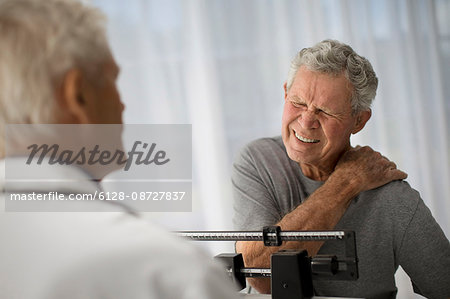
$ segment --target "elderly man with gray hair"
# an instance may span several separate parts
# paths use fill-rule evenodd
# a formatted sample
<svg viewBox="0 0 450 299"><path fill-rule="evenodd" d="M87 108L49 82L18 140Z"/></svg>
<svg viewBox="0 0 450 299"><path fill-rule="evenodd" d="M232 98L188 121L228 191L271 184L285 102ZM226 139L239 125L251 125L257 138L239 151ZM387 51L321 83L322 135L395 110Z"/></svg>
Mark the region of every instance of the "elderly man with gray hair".
<svg viewBox="0 0 450 299"><path fill-rule="evenodd" d="M108 45L105 30L105 18L99 11L78 1L62 0L1 0L0 5L0 218L0 298L33 299L88 298L152 298L229 299L237 296L223 271L194 247L157 228L120 206L111 205L113 213L101 212L109 203L96 200L89 203L91 212L24 212L4 211L7 193L5 189L5 159L14 166L18 153L5 152L4 132L7 124L122 124L123 105L115 85L119 71ZM61 194L95 194L102 190L88 168L63 165L54 167L41 165L34 168L42 178L50 172L55 179L29 182L19 185L23 194L54 194L56 190ZM73 132L68 132L68 139L73 139Z"/></svg>
<svg viewBox="0 0 450 299"><path fill-rule="evenodd" d="M394 275L400 264L413 281L415 291L429 298L446 298L450 296L450 245L446 237L417 192L404 181L407 175L396 168L395 164L368 147L351 147L350 136L362 130L371 116L370 106L375 96L378 80L369 61L356 53L350 46L334 40L325 40L312 47L304 49L293 59L285 87L285 100L282 121L282 133L280 137L258 139L244 147L234 162L233 177L235 207L234 224L238 230L261 230L263 226L276 225L287 231L344 229L356 231L359 279L355 281L313 281L316 295L374 298L394 298L397 292ZM245 265L249 267L269 267L270 255L280 248L266 247L261 243L251 242L237 242L236 250L243 253ZM323 254L333 254L338 250L333 242L286 242L280 249L306 249L310 255ZM252 279L250 283L260 292L270 293L269 281Z"/></svg>

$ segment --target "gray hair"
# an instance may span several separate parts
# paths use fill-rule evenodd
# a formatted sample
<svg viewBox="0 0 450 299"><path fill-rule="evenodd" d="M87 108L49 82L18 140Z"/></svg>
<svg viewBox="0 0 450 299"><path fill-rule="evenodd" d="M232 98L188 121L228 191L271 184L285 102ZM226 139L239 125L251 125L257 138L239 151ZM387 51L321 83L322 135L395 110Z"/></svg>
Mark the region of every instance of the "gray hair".
<svg viewBox="0 0 450 299"><path fill-rule="evenodd" d="M300 51L292 61L288 75L287 84L287 91L292 86L293 82L299 68L303 65L310 70L337 76L343 72L353 87L351 102L352 111L355 113L362 111L369 110L372 102L375 97L378 84L378 79L369 61L365 58L357 54L350 46L335 40L325 40L309 48L305 48Z"/></svg>
<svg viewBox="0 0 450 299"><path fill-rule="evenodd" d="M111 54L108 46L105 29L106 18L99 10L74 0L0 0L0 137L0 157L2 156L3 144L2 136L7 123L50 123L55 122L58 111L58 106L55 100L55 89L61 84L66 72L75 66L88 76L95 75L101 63L105 62Z"/></svg>

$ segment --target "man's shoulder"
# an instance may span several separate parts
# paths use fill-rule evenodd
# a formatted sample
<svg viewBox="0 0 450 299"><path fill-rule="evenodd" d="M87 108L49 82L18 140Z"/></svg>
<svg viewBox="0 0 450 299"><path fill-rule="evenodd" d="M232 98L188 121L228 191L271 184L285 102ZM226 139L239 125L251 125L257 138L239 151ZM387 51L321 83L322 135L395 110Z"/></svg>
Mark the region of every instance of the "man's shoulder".
<svg viewBox="0 0 450 299"><path fill-rule="evenodd" d="M179 262L189 257L192 259L201 256L193 245L177 237L173 234L153 223L148 222L144 219L125 212L114 213L104 212L99 212L96 217L101 217L98 221L87 215L83 228L87 231L91 225L95 225L94 233L99 235L103 239L101 244L94 244L91 253L97 252L101 254L102 249L109 248L110 252L116 251L116 255L126 259L130 258L133 259L140 256L154 263L166 255L171 257L174 262ZM124 251L130 252L128 256L123 254Z"/></svg>
<svg viewBox="0 0 450 299"><path fill-rule="evenodd" d="M390 210L394 213L396 213L400 210L404 213L413 214L415 211L420 201L422 200L418 191L411 187L407 181L403 180L396 180L375 189L367 191L363 193L363 197L367 197L372 198L369 200L375 200L374 202L378 205Z"/></svg>
<svg viewBox="0 0 450 299"><path fill-rule="evenodd" d="M272 148L280 148L284 149L284 145L281 136L276 136L272 137L269 137L259 138L248 143L247 144L244 148L245 149L257 149L261 150Z"/></svg>
<svg viewBox="0 0 450 299"><path fill-rule="evenodd" d="M109 279L100 279L99 284L105 284L106 289L114 289L116 285L122 285L125 289L142 288L142 293L147 295L144 297L156 298L158 293L162 292L169 298L182 298L185 290L191 288L202 289L205 284L212 284L217 288L219 280L223 278L216 267L205 252L189 242L180 238L160 227L141 219L126 215L122 215L112 226L109 234L104 235L103 244L96 247L85 257L81 258L79 264L66 270L69 275L65 279L66 285L72 283L78 276L84 276L87 284L91 281L97 280L96 275L90 276L89 269L93 268L98 269L97 273ZM111 269L111 263L115 263L114 269ZM82 288L84 282L80 282ZM117 291L121 291L118 286Z"/></svg>
<svg viewBox="0 0 450 299"><path fill-rule="evenodd" d="M275 137L261 138L250 142L239 151L235 157L233 165L235 169L250 169L255 171L260 170L265 173L270 173L272 174L286 171L298 167L298 165L289 158L280 135Z"/></svg>
<svg viewBox="0 0 450 299"><path fill-rule="evenodd" d="M241 159L251 159L255 158L259 160L263 160L267 157L274 156L278 157L279 156L287 156L286 151L280 135L275 137L270 137L260 138L252 141L243 146L236 156L235 160L238 161Z"/></svg>

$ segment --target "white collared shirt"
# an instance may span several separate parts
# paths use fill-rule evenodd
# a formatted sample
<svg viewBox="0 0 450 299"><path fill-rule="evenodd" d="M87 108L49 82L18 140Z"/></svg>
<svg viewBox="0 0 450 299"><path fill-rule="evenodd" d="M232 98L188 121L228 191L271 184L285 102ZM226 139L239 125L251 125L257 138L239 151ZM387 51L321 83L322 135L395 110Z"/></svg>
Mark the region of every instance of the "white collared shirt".
<svg viewBox="0 0 450 299"><path fill-rule="evenodd" d="M142 219L125 212L121 207L117 205L117 212L3 212L5 198L4 193L0 197L0 298L31 298L35 299L86 298L171 298L175 299L188 298L196 299L209 298L220 299L237 297L224 272L197 248L150 224ZM89 181L89 177L79 169L66 166L58 168L60 178L78 176L87 180L79 185L70 184L71 191L91 192L99 187L95 182ZM4 161L0 161L0 190L4 191ZM28 186L30 190L45 190L45 184L29 182ZM95 202L97 211L101 211L107 202ZM62 180L61 186L67 193L67 187Z"/></svg>

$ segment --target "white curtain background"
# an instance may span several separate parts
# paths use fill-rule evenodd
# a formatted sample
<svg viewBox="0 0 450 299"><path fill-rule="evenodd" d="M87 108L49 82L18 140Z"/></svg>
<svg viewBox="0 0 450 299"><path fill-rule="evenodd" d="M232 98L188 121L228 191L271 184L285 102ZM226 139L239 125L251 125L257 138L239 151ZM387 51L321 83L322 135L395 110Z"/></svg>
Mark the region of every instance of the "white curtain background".
<svg viewBox="0 0 450 299"><path fill-rule="evenodd" d="M369 145L394 161L409 174L408 181L419 192L448 237L450 236L450 69L450 0L322 0L318 1L232 0L93 0L109 17L108 29L113 51L122 70L119 81L122 98L126 105L125 123L150 124L192 123L193 132L193 213L147 213L146 217L170 229L179 230L231 230L232 204L230 173L233 157L244 144L259 137L279 135L283 100L283 86L291 58L301 49L327 38L337 39L347 43L372 62L380 82L377 96L373 106L373 115L366 128L352 139L353 144ZM411 298L411 287L403 272L396 275L400 298ZM232 244L215 242L203 245L214 253L232 251Z"/></svg>

